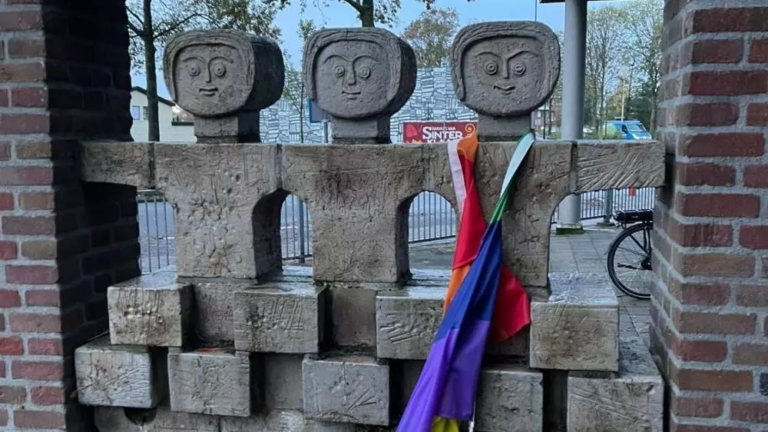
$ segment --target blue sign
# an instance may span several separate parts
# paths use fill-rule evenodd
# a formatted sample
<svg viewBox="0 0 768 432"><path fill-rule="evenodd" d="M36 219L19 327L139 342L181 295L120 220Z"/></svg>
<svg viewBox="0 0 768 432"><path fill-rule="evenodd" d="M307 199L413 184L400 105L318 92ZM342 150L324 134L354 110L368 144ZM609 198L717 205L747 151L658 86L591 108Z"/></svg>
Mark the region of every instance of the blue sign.
<svg viewBox="0 0 768 432"><path fill-rule="evenodd" d="M323 110L318 106L314 100L308 98L308 115L310 123L320 123L331 120L330 116Z"/></svg>

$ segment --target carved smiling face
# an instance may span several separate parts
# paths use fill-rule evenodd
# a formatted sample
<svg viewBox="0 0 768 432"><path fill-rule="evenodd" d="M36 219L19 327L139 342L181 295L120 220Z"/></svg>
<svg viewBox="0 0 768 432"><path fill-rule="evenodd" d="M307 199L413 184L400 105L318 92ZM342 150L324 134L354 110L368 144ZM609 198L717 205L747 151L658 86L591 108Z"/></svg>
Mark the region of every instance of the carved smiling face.
<svg viewBox="0 0 768 432"><path fill-rule="evenodd" d="M377 114L386 108L388 103L387 96L390 78L387 54L381 46L373 42L352 40L332 43L322 50L315 66L315 76L317 92L317 102L332 115L343 118L352 117L363 117Z"/></svg>
<svg viewBox="0 0 768 432"><path fill-rule="evenodd" d="M202 44L185 47L179 52L173 72L177 90L176 100L181 107L197 115L216 115L229 113L243 106L251 93L246 78L245 58L238 50L231 46L223 44Z"/></svg>
<svg viewBox="0 0 768 432"><path fill-rule="evenodd" d="M461 72L465 80L466 92L465 104L480 113L496 116L507 116L533 109L541 103L541 88L544 84L544 75L545 61L542 57L542 47L540 42L534 38L516 37L500 37L480 41L472 45L464 55Z"/></svg>

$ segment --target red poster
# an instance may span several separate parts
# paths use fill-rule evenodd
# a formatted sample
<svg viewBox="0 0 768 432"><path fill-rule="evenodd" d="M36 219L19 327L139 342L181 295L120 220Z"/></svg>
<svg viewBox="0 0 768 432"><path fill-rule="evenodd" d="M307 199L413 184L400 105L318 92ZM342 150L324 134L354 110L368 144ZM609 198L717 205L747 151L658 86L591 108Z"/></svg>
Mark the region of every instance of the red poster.
<svg viewBox="0 0 768 432"><path fill-rule="evenodd" d="M477 122L403 122L403 143L408 144L439 143L463 138L474 132L477 128Z"/></svg>

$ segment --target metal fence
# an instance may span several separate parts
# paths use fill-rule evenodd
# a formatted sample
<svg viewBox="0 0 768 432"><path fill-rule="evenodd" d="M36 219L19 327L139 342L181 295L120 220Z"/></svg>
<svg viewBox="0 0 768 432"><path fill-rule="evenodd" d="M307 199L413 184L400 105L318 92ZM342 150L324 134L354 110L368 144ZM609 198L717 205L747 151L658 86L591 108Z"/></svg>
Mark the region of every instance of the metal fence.
<svg viewBox="0 0 768 432"><path fill-rule="evenodd" d="M149 272L175 264L175 248L173 210L160 193L152 190L141 190L139 194L139 214L141 253L141 264L143 272ZM439 195L431 192L423 192L414 198L410 207L408 216L409 230L409 243L415 243L450 238L456 236L457 222L456 213L450 203ZM295 195L289 195L282 206L280 223L283 259L301 262L312 255L312 218L306 206ZM601 218L608 220L611 215L620 210L650 209L654 207L655 193L653 188L590 192L581 195L581 220L588 220ZM559 215L557 210L553 216L553 223L557 222Z"/></svg>

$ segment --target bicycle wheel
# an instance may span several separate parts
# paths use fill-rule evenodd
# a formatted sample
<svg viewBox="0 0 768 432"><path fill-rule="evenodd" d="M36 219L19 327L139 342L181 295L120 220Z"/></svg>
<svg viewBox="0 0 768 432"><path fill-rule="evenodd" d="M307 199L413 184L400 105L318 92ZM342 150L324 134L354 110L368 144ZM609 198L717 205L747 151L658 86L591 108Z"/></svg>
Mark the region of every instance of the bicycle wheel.
<svg viewBox="0 0 768 432"><path fill-rule="evenodd" d="M609 249L607 261L609 276L616 287L625 294L638 299L650 299L650 287L654 280L651 265L652 242L651 238L652 224L638 224L625 229L614 241Z"/></svg>

